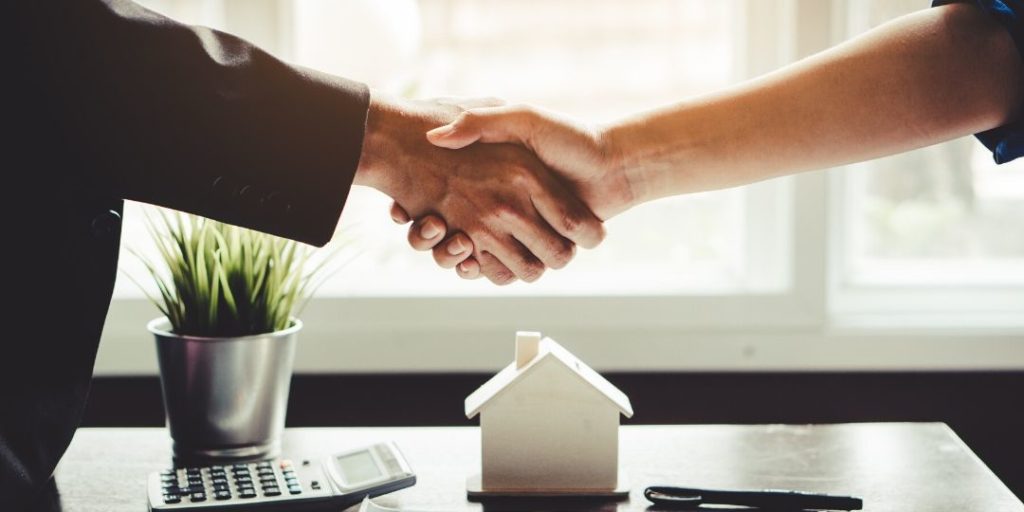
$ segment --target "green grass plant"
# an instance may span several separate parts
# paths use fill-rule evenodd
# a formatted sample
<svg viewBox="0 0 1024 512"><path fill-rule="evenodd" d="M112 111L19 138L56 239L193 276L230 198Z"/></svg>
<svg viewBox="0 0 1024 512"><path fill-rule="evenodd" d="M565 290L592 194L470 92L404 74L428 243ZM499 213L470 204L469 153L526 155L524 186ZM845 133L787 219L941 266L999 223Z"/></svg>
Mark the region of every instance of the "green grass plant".
<svg viewBox="0 0 1024 512"><path fill-rule="evenodd" d="M147 214L146 225L159 255L154 261L133 250L157 284L158 296L154 296L139 284L147 296L168 319L175 334L208 337L234 337L278 331L289 327L317 286L325 280L324 269L331 259L330 255L313 264L311 257L315 249L309 246L274 236L189 214L159 210L158 218Z"/></svg>

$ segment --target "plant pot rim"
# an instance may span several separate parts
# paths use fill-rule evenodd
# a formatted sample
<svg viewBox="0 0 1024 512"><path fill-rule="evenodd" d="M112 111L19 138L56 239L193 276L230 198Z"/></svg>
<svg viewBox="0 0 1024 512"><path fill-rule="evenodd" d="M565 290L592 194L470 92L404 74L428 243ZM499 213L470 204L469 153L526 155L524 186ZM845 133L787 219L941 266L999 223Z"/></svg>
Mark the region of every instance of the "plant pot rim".
<svg viewBox="0 0 1024 512"><path fill-rule="evenodd" d="M277 337L290 335L299 331L303 326L302 321L295 317L290 317L291 325L285 329L271 332L253 334L242 336L210 337L187 335L183 335L170 331L170 321L164 316L160 316L147 323L147 328L152 334L163 337L172 338L177 338L190 341L209 342L216 342L226 340L243 340L261 338L272 336Z"/></svg>

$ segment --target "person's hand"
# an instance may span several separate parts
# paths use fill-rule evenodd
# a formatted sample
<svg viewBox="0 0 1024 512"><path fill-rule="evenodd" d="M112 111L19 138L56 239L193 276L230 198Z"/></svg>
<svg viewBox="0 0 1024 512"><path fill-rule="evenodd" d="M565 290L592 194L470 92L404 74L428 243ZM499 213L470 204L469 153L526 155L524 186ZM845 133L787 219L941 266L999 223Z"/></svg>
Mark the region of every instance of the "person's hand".
<svg viewBox="0 0 1024 512"><path fill-rule="evenodd" d="M605 220L629 208L634 198L627 176L618 169L616 150L600 128L586 125L561 115L525 105L502 105L470 109L460 114L450 123L427 132L426 138L436 146L451 149L465 148L476 142L495 143L516 143L528 148L550 168L560 174L580 196L597 216Z"/></svg>
<svg viewBox="0 0 1024 512"><path fill-rule="evenodd" d="M627 176L619 170L615 149L599 129L589 127L559 115L527 106L488 106L464 111L450 123L427 132L427 139L436 146L452 149L466 148L476 142L495 143L511 142L525 146L535 153L549 168L560 174L598 217L605 220L629 208L633 203L634 195ZM448 230L444 219L430 215L417 218L409 231L409 243L419 250L432 250L436 263L445 268L457 268L460 276L473 279L479 275L480 266L472 257L471 239L458 231L446 238ZM405 223L417 216L410 216L397 201L392 207L392 216L396 222Z"/></svg>
<svg viewBox="0 0 1024 512"><path fill-rule="evenodd" d="M455 268L459 276L465 279L475 279L480 277L480 265L472 255L474 250L473 243L465 233L457 232L447 237L447 226L444 220L435 215L426 215L413 222L409 229L408 236L408 242L415 249L421 251L432 251L436 263L443 268L449 269ZM411 220L408 214L397 202L392 202L390 215L397 224L406 224Z"/></svg>
<svg viewBox="0 0 1024 512"><path fill-rule="evenodd" d="M472 242L466 244L483 274L498 284L507 284L517 277L527 281L537 280L546 268L561 268L573 258L576 243L585 247L595 247L605 236L601 222L561 179L556 177L529 151L511 144L478 145L458 152L432 146L422 135L428 130L452 121L463 109L456 103L395 101L374 96L372 99L356 183L371 186L389 195L410 215L418 218L432 213L446 220L445 228L465 233Z"/></svg>

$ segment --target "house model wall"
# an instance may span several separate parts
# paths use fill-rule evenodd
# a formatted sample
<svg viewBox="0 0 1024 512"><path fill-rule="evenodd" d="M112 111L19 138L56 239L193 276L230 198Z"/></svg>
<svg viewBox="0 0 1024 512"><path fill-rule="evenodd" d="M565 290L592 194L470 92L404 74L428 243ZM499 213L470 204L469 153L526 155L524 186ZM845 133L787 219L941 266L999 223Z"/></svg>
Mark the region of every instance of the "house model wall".
<svg viewBox="0 0 1024 512"><path fill-rule="evenodd" d="M480 414L482 449L481 489L485 491L560 492L585 494L589 491L602 492L615 490L618 486L618 434L620 413L630 417L633 413L628 397L597 373L553 340L532 332L519 332L516 338L516 360L492 378L466 399L466 414L470 419Z"/></svg>

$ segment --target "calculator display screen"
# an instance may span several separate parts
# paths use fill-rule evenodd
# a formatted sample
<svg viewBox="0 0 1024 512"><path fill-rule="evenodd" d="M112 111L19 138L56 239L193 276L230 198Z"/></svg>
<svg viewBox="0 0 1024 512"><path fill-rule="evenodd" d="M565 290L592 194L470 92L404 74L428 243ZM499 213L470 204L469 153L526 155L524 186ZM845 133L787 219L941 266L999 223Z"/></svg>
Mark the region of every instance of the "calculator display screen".
<svg viewBox="0 0 1024 512"><path fill-rule="evenodd" d="M337 461L343 476L348 483L353 484L379 478L382 474L369 451L362 451L337 457Z"/></svg>

